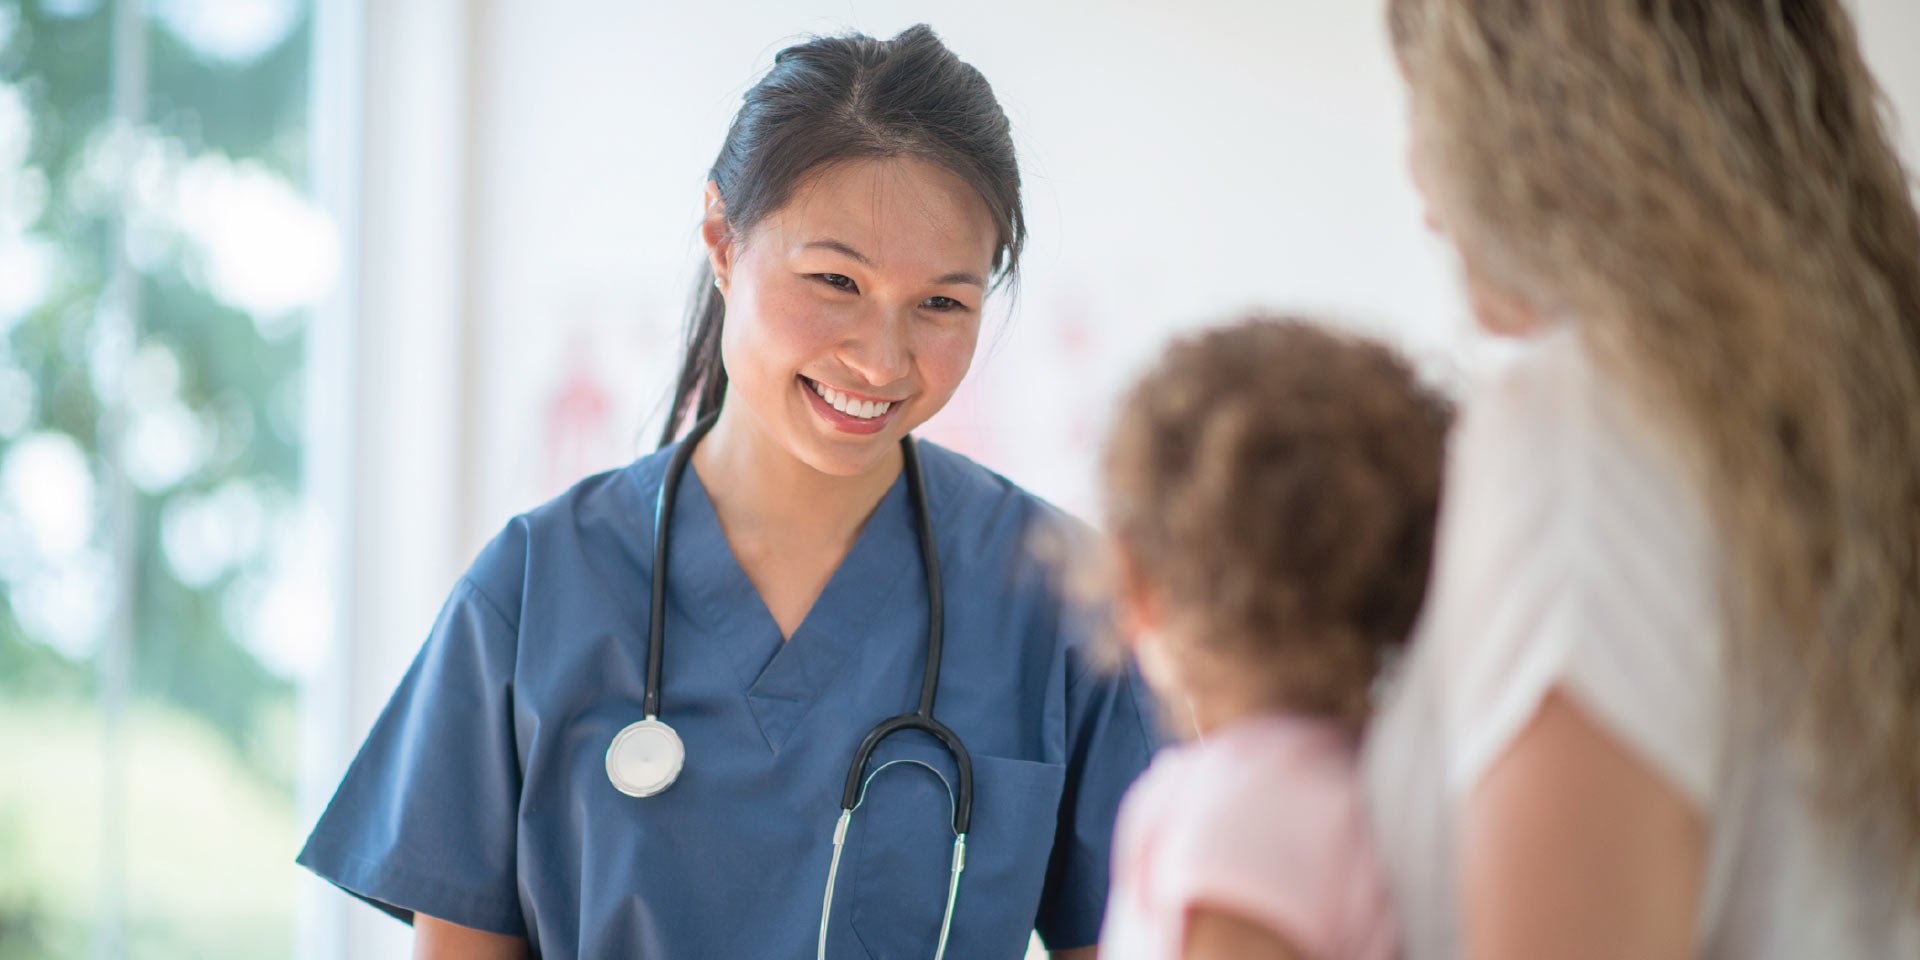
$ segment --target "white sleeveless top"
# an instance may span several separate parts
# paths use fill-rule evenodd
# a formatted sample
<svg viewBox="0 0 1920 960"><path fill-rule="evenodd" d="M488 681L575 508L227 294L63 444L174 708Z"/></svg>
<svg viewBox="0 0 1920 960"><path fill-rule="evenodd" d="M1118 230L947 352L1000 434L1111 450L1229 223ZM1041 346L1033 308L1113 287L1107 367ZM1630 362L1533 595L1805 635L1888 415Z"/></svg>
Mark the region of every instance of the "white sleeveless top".
<svg viewBox="0 0 1920 960"><path fill-rule="evenodd" d="M1530 719L1549 688L1557 686L1702 810L1709 828L1705 888L1697 924L1697 955L1708 958L1920 957L1920 908L1898 901L1887 858L1831 842L1782 749L1728 702L1724 620L1715 588L1720 555L1701 496L1668 440L1593 363L1570 325L1537 336L1508 369L1469 398L1451 445L1434 579L1411 651L1387 686L1362 759L1372 813L1400 916L1407 959L1446 960L1463 956L1454 827L1464 798Z"/></svg>

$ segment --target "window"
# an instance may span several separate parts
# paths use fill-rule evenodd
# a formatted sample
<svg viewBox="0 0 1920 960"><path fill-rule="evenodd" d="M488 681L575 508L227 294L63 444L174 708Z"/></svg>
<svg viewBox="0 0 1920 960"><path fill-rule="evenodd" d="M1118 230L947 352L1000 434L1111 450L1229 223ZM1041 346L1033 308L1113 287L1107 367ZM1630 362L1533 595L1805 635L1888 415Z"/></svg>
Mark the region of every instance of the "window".
<svg viewBox="0 0 1920 960"><path fill-rule="evenodd" d="M41 0L0 4L0 588L0 957L259 957L291 953L299 876L289 861L301 837L295 811L296 696L324 652L326 612L301 487L305 318L336 282L340 249L331 224L307 194L310 13L306 0Z"/></svg>

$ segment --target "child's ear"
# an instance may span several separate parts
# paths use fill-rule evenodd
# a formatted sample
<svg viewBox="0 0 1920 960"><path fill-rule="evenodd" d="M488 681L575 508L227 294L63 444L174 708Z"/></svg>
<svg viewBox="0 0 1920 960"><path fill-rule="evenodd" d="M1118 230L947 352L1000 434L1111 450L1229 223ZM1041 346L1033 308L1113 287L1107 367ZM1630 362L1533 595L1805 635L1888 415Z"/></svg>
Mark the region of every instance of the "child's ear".
<svg viewBox="0 0 1920 960"><path fill-rule="evenodd" d="M1116 611L1119 631L1130 648L1143 635L1157 631L1164 625L1164 604L1159 594L1146 579L1132 552L1123 545L1115 544L1114 551Z"/></svg>

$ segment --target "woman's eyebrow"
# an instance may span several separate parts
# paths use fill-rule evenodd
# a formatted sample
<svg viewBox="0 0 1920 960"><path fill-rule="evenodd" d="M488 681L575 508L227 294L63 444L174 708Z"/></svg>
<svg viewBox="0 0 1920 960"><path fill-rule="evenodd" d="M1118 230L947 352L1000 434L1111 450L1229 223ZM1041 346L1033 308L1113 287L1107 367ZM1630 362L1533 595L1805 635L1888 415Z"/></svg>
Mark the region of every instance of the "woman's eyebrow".
<svg viewBox="0 0 1920 960"><path fill-rule="evenodd" d="M847 243L831 238L821 238L804 243L803 249L823 249L841 254L863 265L870 267L875 266L871 259ZM932 281L934 285L965 284L985 288L986 284L983 278L977 273L962 270L952 272L939 276Z"/></svg>
<svg viewBox="0 0 1920 960"><path fill-rule="evenodd" d="M850 245L838 240L829 238L823 238L810 241L803 245L803 249L824 249L842 254L866 266L873 266L872 260Z"/></svg>
<svg viewBox="0 0 1920 960"><path fill-rule="evenodd" d="M934 285L964 284L977 286L984 289L986 285L984 281L978 274L968 271L956 271L938 277L933 281Z"/></svg>

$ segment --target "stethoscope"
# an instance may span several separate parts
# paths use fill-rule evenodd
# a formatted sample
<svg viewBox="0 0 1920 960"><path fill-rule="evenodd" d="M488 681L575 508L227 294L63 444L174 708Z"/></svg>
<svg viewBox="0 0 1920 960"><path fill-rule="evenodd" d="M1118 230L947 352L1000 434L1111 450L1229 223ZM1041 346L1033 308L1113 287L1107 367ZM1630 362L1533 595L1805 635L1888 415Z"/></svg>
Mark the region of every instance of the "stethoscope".
<svg viewBox="0 0 1920 960"><path fill-rule="evenodd" d="M926 659L918 709L883 720L865 735L848 770L833 838L833 850L823 902L817 956L823 960L838 869L852 815L864 801L868 786L884 770L900 764L923 766L947 787L954 835L947 900L934 960L943 958L951 926L959 879L965 865L966 839L970 821L973 783L970 755L957 735L933 717L942 656L943 600L940 571L923 478L913 437L900 440L908 493L914 509L928 597ZM625 727L613 738L606 755L607 774L614 787L630 797L652 797L673 785L685 765L685 747L677 733L659 717L664 631L665 587L670 519L677 501L678 486L696 446L718 419L715 413L696 423L670 459L656 502L647 671L643 706L644 718ZM958 791L937 769L920 760L893 760L862 776L874 750L893 733L908 729L925 731L942 743L957 763Z"/></svg>

